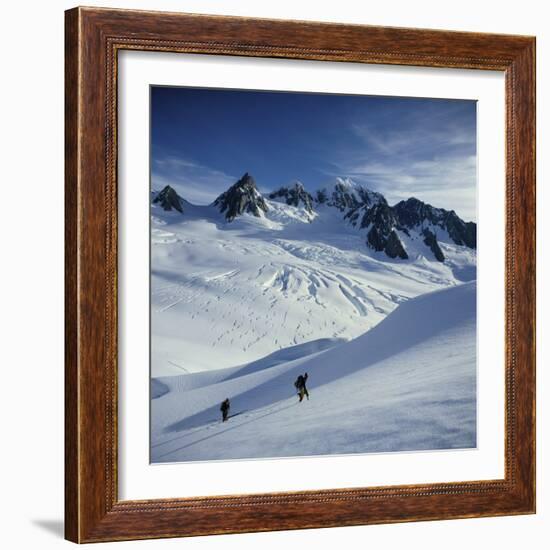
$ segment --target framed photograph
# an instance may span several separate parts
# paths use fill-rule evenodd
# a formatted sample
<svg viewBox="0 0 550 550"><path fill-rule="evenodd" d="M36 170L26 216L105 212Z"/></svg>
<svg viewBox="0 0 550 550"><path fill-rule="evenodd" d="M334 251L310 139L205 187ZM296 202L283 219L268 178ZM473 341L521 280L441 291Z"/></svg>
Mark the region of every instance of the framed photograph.
<svg viewBox="0 0 550 550"><path fill-rule="evenodd" d="M535 41L532 37L75 7L66 14L66 538L77 543L535 513Z"/></svg>

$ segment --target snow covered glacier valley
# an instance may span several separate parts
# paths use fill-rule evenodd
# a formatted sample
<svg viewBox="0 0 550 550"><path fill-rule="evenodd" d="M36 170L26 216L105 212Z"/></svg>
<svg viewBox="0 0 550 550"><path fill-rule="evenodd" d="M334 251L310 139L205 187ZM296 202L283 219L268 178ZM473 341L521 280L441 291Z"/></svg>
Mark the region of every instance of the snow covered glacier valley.
<svg viewBox="0 0 550 550"><path fill-rule="evenodd" d="M403 225L403 217L394 219L380 198L350 181L338 180L325 193L329 200L309 200L287 194L263 198L254 186L248 197L259 207L249 209L239 194L237 215L226 201L207 206L194 206L177 196L178 209L160 200L152 203L151 324L152 331L151 430L151 462L162 462L465 448L476 446L476 248L455 243L459 237L438 220L444 218L409 204L424 219ZM394 231L407 255L405 259L374 248L377 241L369 237L374 226L383 237L387 228ZM311 399L298 403L293 381L306 371ZM231 402L230 419L222 424L219 405L227 397ZM437 260L430 235L434 234L445 260ZM351 223L367 209L369 225Z"/></svg>

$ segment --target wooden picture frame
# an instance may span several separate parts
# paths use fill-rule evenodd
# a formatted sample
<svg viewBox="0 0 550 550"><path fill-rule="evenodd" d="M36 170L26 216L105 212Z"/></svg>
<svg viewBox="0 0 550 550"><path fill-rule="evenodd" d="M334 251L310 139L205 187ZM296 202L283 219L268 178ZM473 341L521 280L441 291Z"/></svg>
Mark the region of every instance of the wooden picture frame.
<svg viewBox="0 0 550 550"><path fill-rule="evenodd" d="M66 12L66 171L66 391L65 395L66 479L65 510L66 538L78 543L231 533L535 513L535 41L534 37L226 17L89 8L75 8ZM117 96L117 53L125 49L238 56L250 56L503 71L505 75L506 99L506 225L505 478L480 481L263 494L136 501L119 501L117 487Z"/></svg>

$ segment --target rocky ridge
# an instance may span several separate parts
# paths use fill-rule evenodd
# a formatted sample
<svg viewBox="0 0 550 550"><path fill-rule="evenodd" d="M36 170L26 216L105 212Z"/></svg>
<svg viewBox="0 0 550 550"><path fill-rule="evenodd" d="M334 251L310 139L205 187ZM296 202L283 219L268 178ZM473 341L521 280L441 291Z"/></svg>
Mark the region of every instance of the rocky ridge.
<svg viewBox="0 0 550 550"><path fill-rule="evenodd" d="M270 193L267 198L298 208L302 208L312 217L319 209L326 207L335 208L342 213L342 219L365 234L365 244L374 251L383 252L390 258L405 260L409 258L407 250L407 238L419 239L431 252L437 261L444 262L446 258L438 240L443 237L458 245L476 249L476 223L463 221L454 211L434 207L413 197L391 206L382 194L368 189L348 178L337 178L332 182L322 187L311 195L299 180ZM258 189L255 180L249 173L245 173L239 180L217 198L212 204L229 222L246 213L261 217L269 211L269 205ZM183 200L170 186L166 186L153 200L165 210L176 210L183 213Z"/></svg>

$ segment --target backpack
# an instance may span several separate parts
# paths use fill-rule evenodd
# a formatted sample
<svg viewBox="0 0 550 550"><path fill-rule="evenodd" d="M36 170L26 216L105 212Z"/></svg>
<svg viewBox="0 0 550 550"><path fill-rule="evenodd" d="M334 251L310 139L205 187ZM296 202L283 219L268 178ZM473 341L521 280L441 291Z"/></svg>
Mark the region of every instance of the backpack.
<svg viewBox="0 0 550 550"><path fill-rule="evenodd" d="M304 379L302 375L299 375L294 384L296 388L296 389L300 389L304 384Z"/></svg>

